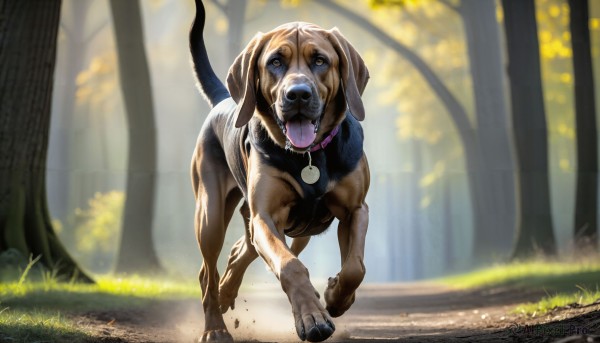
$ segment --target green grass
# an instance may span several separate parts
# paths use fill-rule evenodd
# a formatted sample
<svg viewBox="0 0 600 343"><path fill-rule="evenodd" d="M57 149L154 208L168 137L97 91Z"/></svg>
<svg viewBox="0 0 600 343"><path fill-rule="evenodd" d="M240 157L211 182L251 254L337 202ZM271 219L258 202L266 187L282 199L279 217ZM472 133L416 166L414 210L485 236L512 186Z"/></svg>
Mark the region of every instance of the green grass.
<svg viewBox="0 0 600 343"><path fill-rule="evenodd" d="M163 280L134 276L121 278L104 276L98 277L95 284L60 283L51 278L40 281L28 281L23 278L19 281L0 283L0 341L19 342L51 341L56 342L80 342L90 338L90 333L69 319L75 314L95 310L143 307L157 301L177 299L200 299L200 289L196 282L185 283L174 280Z"/></svg>
<svg viewBox="0 0 600 343"><path fill-rule="evenodd" d="M104 276L97 279L95 284L62 283L51 280L36 282L16 282L0 284L0 305L23 308L32 308L41 307L47 309L64 309L80 311L95 309L141 306L157 299L171 299L200 298L200 287L194 283L182 283L175 281L153 279L135 276L122 278Z"/></svg>
<svg viewBox="0 0 600 343"><path fill-rule="evenodd" d="M5 342L78 342L85 341L91 337L89 333L82 329L59 312L53 312L41 310L28 311L18 310L14 310L4 307L0 304L0 336L0 341Z"/></svg>
<svg viewBox="0 0 600 343"><path fill-rule="evenodd" d="M537 261L521 262L497 265L463 274L446 277L438 281L450 286L461 289L506 286L532 288L540 288L559 291L573 289L578 285L594 288L600 278L600 261L590 261L579 262L553 262Z"/></svg>
<svg viewBox="0 0 600 343"><path fill-rule="evenodd" d="M559 293L555 295L543 297L539 302L526 303L518 306L513 312L533 316L546 314L554 309L564 307L569 305L582 306L588 305L597 302L600 298L600 291L597 287L594 292L583 288L579 291L574 293Z"/></svg>
<svg viewBox="0 0 600 343"><path fill-rule="evenodd" d="M544 314L558 307L563 307L571 304L588 305L600 299L600 261L591 259L585 261L563 262L535 261L508 263L497 265L463 274L446 277L438 280L442 283L460 289L507 287L519 289L537 289L545 291L547 295L539 301L520 305L513 312L528 315L535 315Z"/></svg>

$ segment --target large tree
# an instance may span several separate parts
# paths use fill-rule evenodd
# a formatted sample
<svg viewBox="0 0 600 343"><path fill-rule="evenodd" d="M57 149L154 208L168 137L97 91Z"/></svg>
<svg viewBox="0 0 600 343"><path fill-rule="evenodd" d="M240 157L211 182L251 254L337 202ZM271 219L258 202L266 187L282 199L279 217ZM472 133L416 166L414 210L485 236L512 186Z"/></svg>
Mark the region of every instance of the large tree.
<svg viewBox="0 0 600 343"><path fill-rule="evenodd" d="M580 248L591 247L595 249L597 245L597 204L598 170L596 118L594 84L590 43L588 0L569 0L570 14L570 26L573 55L573 64L575 87L575 101L577 149L577 161L576 192L574 232L575 244Z"/></svg>
<svg viewBox="0 0 600 343"><path fill-rule="evenodd" d="M469 177L473 179L470 183L470 187L477 187L472 193L475 197L473 202L475 221L473 245L474 257L483 258L493 253L504 253L510 249L515 223L515 182L513 174L514 167L509 124L504 85L505 78L502 54L500 28L496 19L496 2L492 0L461 0L456 6L448 5L460 15L463 21L475 106L476 154L476 170L470 170Z"/></svg>
<svg viewBox="0 0 600 343"><path fill-rule="evenodd" d="M547 128L543 98L540 67L539 46L534 0L502 0L508 57L508 72L510 83L511 104L517 161L518 209L517 228L513 251L513 258L524 258L539 253L546 255L556 254L556 246L551 215L548 170Z"/></svg>
<svg viewBox="0 0 600 343"><path fill-rule="evenodd" d="M46 199L46 163L56 49L56 41L60 16L61 0L7 0L0 4L0 109L0 251L16 249L26 256L41 256L40 262L48 268L56 270L58 275L92 281L81 270L59 241L52 227Z"/></svg>
<svg viewBox="0 0 600 343"><path fill-rule="evenodd" d="M152 230L153 226L157 151L156 144L156 131L149 69L144 47L143 28L139 1L110 0L110 4L112 12L118 59L121 88L126 109L129 134L129 145L126 198L124 210L121 239L116 268L116 272L141 272L156 271L160 269L160 264L154 248Z"/></svg>

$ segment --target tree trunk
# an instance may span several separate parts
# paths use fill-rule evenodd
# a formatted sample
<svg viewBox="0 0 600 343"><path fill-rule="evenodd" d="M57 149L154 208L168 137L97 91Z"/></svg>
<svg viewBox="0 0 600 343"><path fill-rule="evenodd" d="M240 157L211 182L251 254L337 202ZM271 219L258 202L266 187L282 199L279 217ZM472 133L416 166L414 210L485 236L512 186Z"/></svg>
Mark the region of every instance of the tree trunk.
<svg viewBox="0 0 600 343"><path fill-rule="evenodd" d="M56 270L59 276L93 282L79 267L63 247L53 230L47 207L46 188L45 180L54 68L56 56L56 41L60 16L61 0L14 0L1 2L0 10L0 80L0 251L14 248L26 256L41 256L41 261L47 268Z"/></svg>
<svg viewBox="0 0 600 343"><path fill-rule="evenodd" d="M470 171L471 187L476 187L474 203L474 224L473 255L479 260L489 258L493 254L502 254L510 251L515 222L515 189L513 173L514 169L508 115L505 103L504 78L499 27L496 20L496 2L491 0L462 0L456 10L463 19L474 96L477 133L476 157L479 165L477 170Z"/></svg>
<svg viewBox="0 0 600 343"><path fill-rule="evenodd" d="M503 0L504 16L508 57L508 73L510 81L512 113L518 163L517 171L519 215L513 253L513 258L525 258L540 253L546 255L556 255L556 247L552 223L548 174L547 139L547 130L542 90L537 29L534 0Z"/></svg>
<svg viewBox="0 0 600 343"><path fill-rule="evenodd" d="M244 21L246 11L247 1L229 0L226 6L225 13L228 20L228 54L229 64L232 64L235 59L239 54L241 50L242 44Z"/></svg>
<svg viewBox="0 0 600 343"><path fill-rule="evenodd" d="M411 176L413 179L409 191L412 197L411 202L412 227L410 228L413 232L412 239L413 237L412 244L413 248L412 255L414 259L413 266L414 268L411 275L411 279L415 280L422 279L426 274L424 267L427 266L427 259L425 254L423 253L425 249L424 247L425 241L423 238L423 228L421 224L421 220L422 210L420 205L423 193L420 186L419 182L423 174L423 155L425 154L422 142L415 140L414 139L411 146L414 164L413 173Z"/></svg>
<svg viewBox="0 0 600 343"><path fill-rule="evenodd" d="M594 91L594 85L590 44L588 0L569 0L570 12L570 28L572 41L575 88L575 100L577 139L577 166L574 241L577 248L597 248L597 199L598 175L596 117Z"/></svg>
<svg viewBox="0 0 600 343"><path fill-rule="evenodd" d="M444 267L443 265L444 271L452 270L455 266L455 261L456 255L454 247L454 243L456 234L453 222L452 207L452 195L451 188L452 186L450 178L445 178L443 185L443 219L444 231L443 248L444 254L443 259Z"/></svg>
<svg viewBox="0 0 600 343"><path fill-rule="evenodd" d="M384 44L405 58L420 73L447 110L460 138L464 151L466 169L469 174L468 180L469 184L469 192L473 209L473 226L476 236L479 229L496 237L503 234L507 235L512 228L503 228L498 234L499 226L489 226L491 221L486 216L491 210L493 218L498 219L499 223L511 223L511 218L498 218L500 215L494 212L499 200L504 203L506 208L513 206L515 197L510 195L511 190L506 190L503 197L490 191L488 186L492 180L484 178L490 174L482 173L484 162L481 156L487 149L481 151L480 146L491 147L496 144L495 149L504 155L510 152L510 143L505 142L506 146L501 146L503 140L501 132L497 132L489 136L481 135L470 121L464 108L436 74L421 58L407 47L383 31L363 17L331 0L322 0L316 3L324 6L340 14L345 16L364 29ZM497 173L494 178L501 178L503 183L508 183L513 187L514 181L510 184L510 174L506 180L506 175L502 176ZM486 235L482 247L493 240ZM495 139L493 143L480 143L489 138ZM480 119L486 125L490 123L491 118ZM489 109L477 115L485 116L489 115ZM490 255L490 250L481 250L482 254ZM497 240L502 242L502 237Z"/></svg>
<svg viewBox="0 0 600 343"><path fill-rule="evenodd" d="M151 272L160 270L160 264L155 251L152 238L156 168L156 132L149 70L144 48L142 19L138 0L110 0L117 48L121 88L126 109L129 132L129 147L126 198L123 217L122 233L116 267L116 272Z"/></svg>

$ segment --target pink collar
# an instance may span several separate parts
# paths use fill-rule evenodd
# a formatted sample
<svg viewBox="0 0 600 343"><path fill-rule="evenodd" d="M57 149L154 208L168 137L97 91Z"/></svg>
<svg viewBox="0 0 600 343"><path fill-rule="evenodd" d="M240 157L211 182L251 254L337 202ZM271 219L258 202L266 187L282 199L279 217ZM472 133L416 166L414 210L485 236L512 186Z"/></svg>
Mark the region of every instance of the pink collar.
<svg viewBox="0 0 600 343"><path fill-rule="evenodd" d="M339 125L333 129L330 134L319 143L314 146L310 149L310 152L314 152L324 148L329 144L330 144L333 139L339 131L340 126Z"/></svg>

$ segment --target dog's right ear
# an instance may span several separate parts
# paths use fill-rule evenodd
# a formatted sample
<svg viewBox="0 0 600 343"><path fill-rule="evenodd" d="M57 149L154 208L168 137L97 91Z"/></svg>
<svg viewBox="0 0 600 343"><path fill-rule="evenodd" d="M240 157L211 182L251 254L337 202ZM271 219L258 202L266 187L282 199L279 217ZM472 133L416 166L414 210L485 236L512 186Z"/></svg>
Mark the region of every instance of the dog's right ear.
<svg viewBox="0 0 600 343"><path fill-rule="evenodd" d="M255 110L256 104L256 86L255 82L256 78L256 63L261 53L265 38L264 33L258 33L250 42L233 63L229 70L227 78L227 87L233 99L237 103L235 127L240 128L249 122Z"/></svg>

